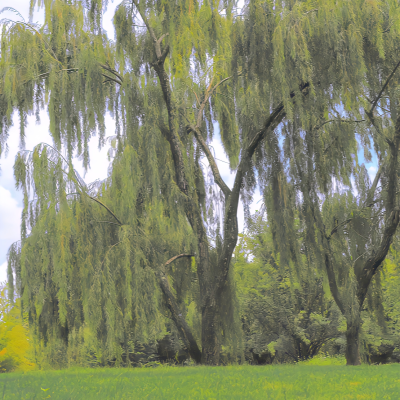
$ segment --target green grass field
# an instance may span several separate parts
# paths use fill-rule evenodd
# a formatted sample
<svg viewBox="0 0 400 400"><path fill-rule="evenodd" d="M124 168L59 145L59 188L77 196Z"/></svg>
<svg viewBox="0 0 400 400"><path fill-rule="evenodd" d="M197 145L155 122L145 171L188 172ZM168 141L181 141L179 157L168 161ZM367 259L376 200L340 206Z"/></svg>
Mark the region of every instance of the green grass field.
<svg viewBox="0 0 400 400"><path fill-rule="evenodd" d="M0 399L15 399L20 400L47 399L64 400L80 399L84 400L141 399L305 399L400 399L400 365L348 367L341 365L302 365L262 366L203 367L166 367L134 369L74 369L59 371L1 374L0 379Z"/></svg>

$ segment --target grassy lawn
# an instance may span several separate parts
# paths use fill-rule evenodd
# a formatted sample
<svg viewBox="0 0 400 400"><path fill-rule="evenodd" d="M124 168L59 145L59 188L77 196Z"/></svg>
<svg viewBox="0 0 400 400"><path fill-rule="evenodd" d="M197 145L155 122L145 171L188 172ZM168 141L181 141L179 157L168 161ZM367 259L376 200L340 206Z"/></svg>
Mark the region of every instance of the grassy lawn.
<svg viewBox="0 0 400 400"><path fill-rule="evenodd" d="M80 399L84 400L141 399L300 399L400 399L400 365L348 367L341 365L314 365L310 364L267 366L198 367L167 367L132 369L74 369L59 371L1 374L0 379L0 399L15 399L19 400L48 399L64 400Z"/></svg>

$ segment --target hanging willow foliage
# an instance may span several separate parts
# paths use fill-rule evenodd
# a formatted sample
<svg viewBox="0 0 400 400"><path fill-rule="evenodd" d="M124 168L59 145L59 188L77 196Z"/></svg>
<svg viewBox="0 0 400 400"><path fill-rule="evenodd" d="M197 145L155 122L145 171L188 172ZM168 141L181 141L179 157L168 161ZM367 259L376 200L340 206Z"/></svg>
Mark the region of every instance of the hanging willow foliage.
<svg viewBox="0 0 400 400"><path fill-rule="evenodd" d="M56 150L66 149L66 161L52 153L47 145L27 155L21 154L15 164L17 183L26 193L23 219L20 280L22 297L37 324L48 318L48 331L60 330L77 318L98 332L109 356L118 342L128 343L131 334L152 337L163 327L157 316L157 276L175 324L195 361L200 361L198 340L201 336L201 362L218 365L221 345L232 320L223 309L233 309L229 286L230 262L238 238L237 214L240 197L247 211L257 184L263 191L275 243L283 263L291 263L297 252L292 205L297 201L310 249L317 241L314 209L319 197L331 192L334 184L350 187L352 175L357 173L357 145L363 145L367 155L372 142L379 154L387 150L387 142L380 140L372 107L367 115L368 98L381 99L382 77L393 69L400 29L398 1L361 0L247 1L239 14L234 1L122 1L114 16L116 42L109 40L100 27L106 1L44 0L45 23L41 28L30 23L5 21L2 28L0 68L1 152L3 150L14 109L19 112L22 143L27 115L47 107L50 117L50 130ZM73 154L82 155L84 166L89 166L88 140L97 132L101 146L105 143L104 115L108 109L116 121L115 157L109 179L97 188L85 186L74 176L71 161ZM165 262L177 255L195 254L198 296L196 306L201 318L201 332L194 333L183 316L190 307L176 289L180 274L166 270ZM219 136L236 180L230 189L221 176L210 145ZM84 311L72 311L73 298L80 298ZM35 200L29 204L28 189L32 185ZM203 168L201 158L206 157L209 167ZM389 104L395 110L397 96ZM170 289L167 275L175 282Z"/></svg>
<svg viewBox="0 0 400 400"><path fill-rule="evenodd" d="M41 337L46 341L51 339L53 329L58 326L58 336L67 342L90 332L97 334L101 362L120 358L122 353L128 354L133 343L153 343L165 330L165 320L160 301L160 289L155 272L165 259L183 249L190 255L195 245L192 235L172 195L163 196L163 186L150 190L143 176L140 158L134 149L129 145L115 158L111 176L105 181L87 187L80 177L56 150L49 145L40 144L31 152L23 152L18 155L15 166L16 182L25 192L24 224L29 233L20 252L20 271L15 271L21 282L20 296ZM187 300L191 299L184 294L192 284L190 279L177 285ZM28 188L33 188L37 198L28 202Z"/></svg>

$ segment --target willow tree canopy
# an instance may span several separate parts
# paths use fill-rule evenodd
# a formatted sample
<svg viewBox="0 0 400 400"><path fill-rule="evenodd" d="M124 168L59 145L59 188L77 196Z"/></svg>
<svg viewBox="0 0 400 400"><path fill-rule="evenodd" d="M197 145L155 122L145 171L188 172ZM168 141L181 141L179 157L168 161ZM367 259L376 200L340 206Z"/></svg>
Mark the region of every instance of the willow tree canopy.
<svg viewBox="0 0 400 400"><path fill-rule="evenodd" d="M237 211L240 195L247 209L257 184L264 193L268 215L274 222L272 229L282 262L290 262L297 249L292 227L294 220L290 197L303 207L310 241L314 235L305 191L295 184L302 172L312 174L313 201L334 189L332 184L349 186L356 170L358 145L364 146L368 158L371 138L378 154L387 154L387 143L379 137L375 116L364 111L371 110L369 99L380 99L382 84L395 65L400 29L398 2L366 0L248 1L239 13L235 1L123 1L114 13L115 43L102 32L101 19L106 2L98 1L44 1L45 23L40 27L30 22L5 21L2 28L0 98L1 152L5 144L13 110L19 112L22 142L25 135L26 116L46 108L50 117L50 130L56 149L66 149L65 161L47 146L37 148L30 156L19 154L15 169L18 185L26 190L19 285L26 306L39 321L48 297L53 299L54 320L48 322L49 329L64 329L68 320L68 335L84 321L101 319L107 332L102 339L109 356L115 353L116 343L129 342L128 321L147 321L155 310L150 269L164 272L156 267L178 253L195 254L198 289L197 309L201 317L201 332L193 334L174 304L169 303L174 321L194 356L199 353L196 342L201 336L202 362L219 364L222 293L227 290L230 261L237 239ZM74 174L71 164L73 154L82 155L84 165L89 166L88 140L96 133L102 146L106 143L104 117L107 110L114 116L117 131L113 141L115 157L109 179L97 188L85 187ZM236 177L232 189L223 181L209 144L219 137ZM80 316L72 311L75 295L84 306ZM95 210L87 202L94 199L104 204ZM28 203L28 187L33 186L34 203ZM309 161L304 157L304 145L310 146ZM191 307L182 301L183 315ZM74 292L78 283L85 297ZM395 109L397 91L389 105ZM206 157L209 167L204 167L200 159ZM107 223L91 224L107 218Z"/></svg>

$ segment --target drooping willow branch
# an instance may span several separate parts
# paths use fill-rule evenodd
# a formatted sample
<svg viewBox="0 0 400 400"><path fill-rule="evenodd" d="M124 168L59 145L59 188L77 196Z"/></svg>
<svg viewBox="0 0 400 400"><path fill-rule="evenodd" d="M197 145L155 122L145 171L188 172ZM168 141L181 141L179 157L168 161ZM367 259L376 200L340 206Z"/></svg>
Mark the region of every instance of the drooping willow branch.
<svg viewBox="0 0 400 400"><path fill-rule="evenodd" d="M119 226L122 226L123 224L111 209L98 199L88 194L80 181L81 179L78 178L78 174L72 166L58 150L52 146L47 143L43 142L36 146L37 147L43 145L50 148L55 152L57 153L59 157L61 157L64 161L69 166L72 171L73 175L74 176L70 177L73 181L81 190L81 192L89 198L97 203L107 210L108 213L117 221ZM78 192L79 193L70 193L67 195L76 194L82 194ZM53 162L52 160L48 158L49 162ZM28 151L29 153L33 153L33 151ZM63 170L64 173L68 175L65 171Z"/></svg>
<svg viewBox="0 0 400 400"><path fill-rule="evenodd" d="M369 119L371 123L379 134L382 136L389 146L393 145L393 142L383 134L377 125L374 117L373 112L387 87L390 81L399 67L400 65L400 60L386 80L375 100L373 100L371 108L369 111L365 110L365 112Z"/></svg>

